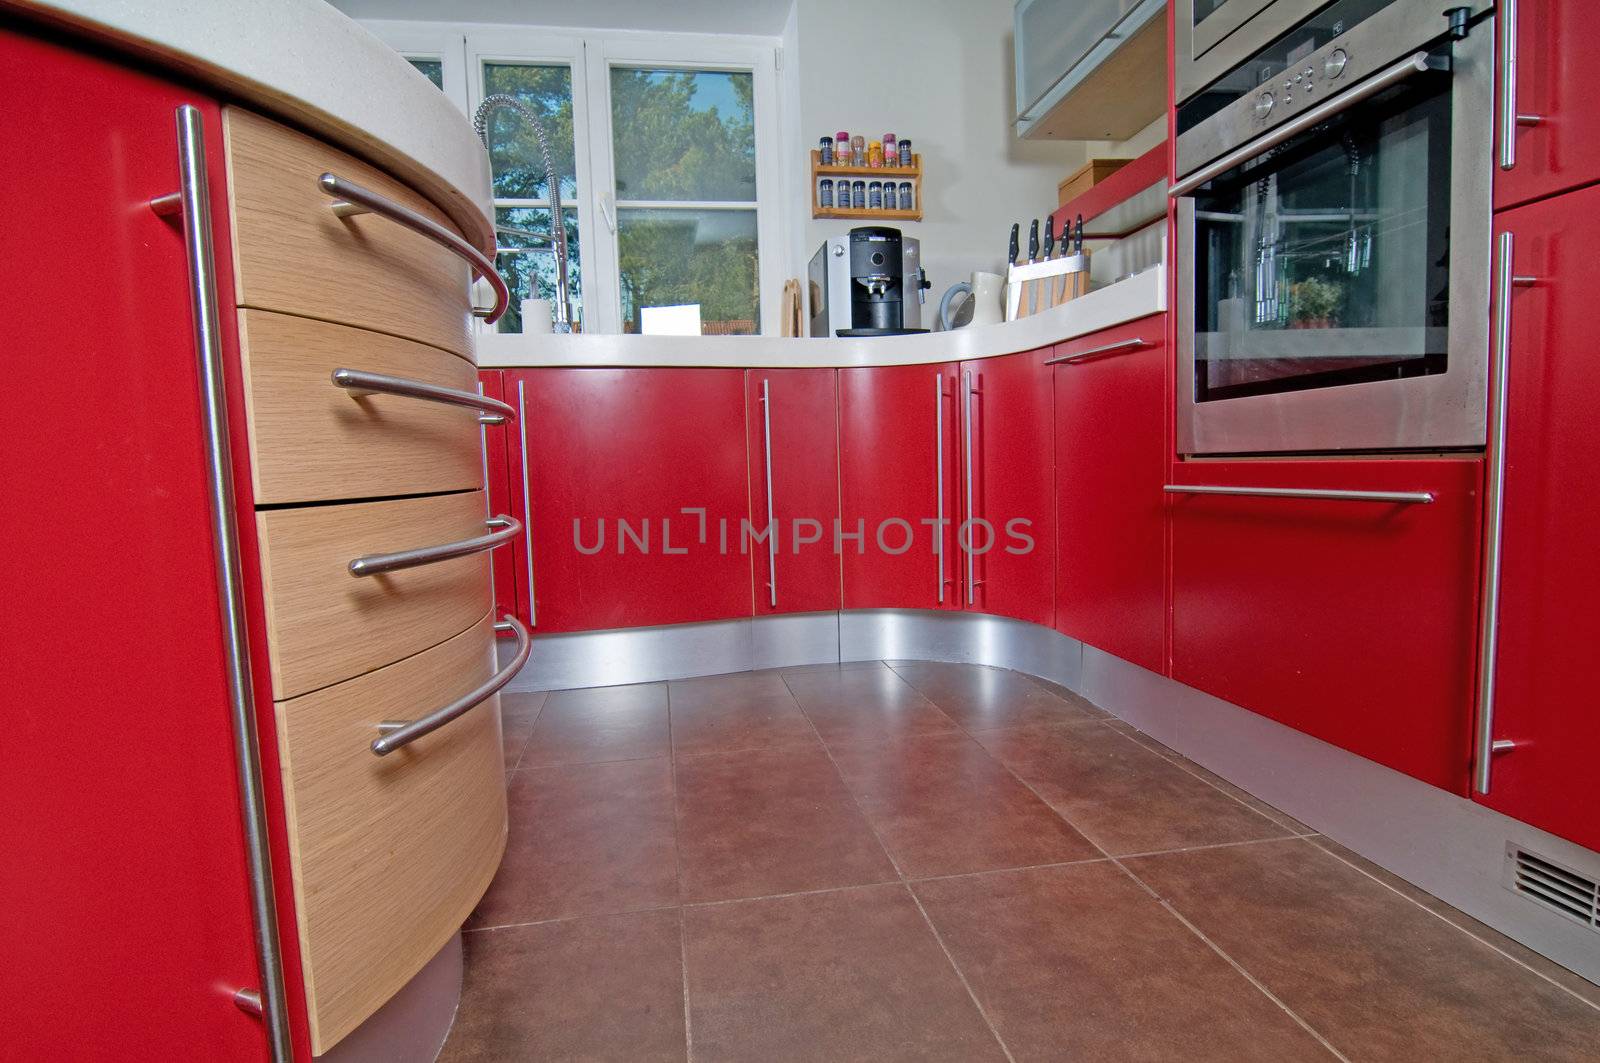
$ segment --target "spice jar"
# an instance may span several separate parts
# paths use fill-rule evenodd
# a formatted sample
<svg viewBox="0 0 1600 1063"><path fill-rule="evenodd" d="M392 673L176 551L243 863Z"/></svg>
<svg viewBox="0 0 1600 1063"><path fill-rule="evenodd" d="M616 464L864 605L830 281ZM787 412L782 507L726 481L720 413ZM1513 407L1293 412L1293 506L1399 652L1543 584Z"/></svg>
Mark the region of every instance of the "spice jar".
<svg viewBox="0 0 1600 1063"><path fill-rule="evenodd" d="M834 157L835 165L847 166L852 164L851 147L851 140L847 131L839 131L835 136Z"/></svg>
<svg viewBox="0 0 1600 1063"><path fill-rule="evenodd" d="M819 182L818 193L818 205L823 208L832 208L834 203L834 182L830 179L824 178Z"/></svg>

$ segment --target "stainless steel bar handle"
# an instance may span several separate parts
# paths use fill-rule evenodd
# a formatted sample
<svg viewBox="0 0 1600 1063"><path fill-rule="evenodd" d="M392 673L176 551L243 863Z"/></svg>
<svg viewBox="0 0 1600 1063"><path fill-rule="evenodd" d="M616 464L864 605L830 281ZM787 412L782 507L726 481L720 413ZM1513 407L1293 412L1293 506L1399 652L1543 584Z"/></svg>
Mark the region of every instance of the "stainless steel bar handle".
<svg viewBox="0 0 1600 1063"><path fill-rule="evenodd" d="M1213 495L1304 499L1405 504L1431 504L1436 496L1431 492L1382 491L1209 485L1166 484L1163 491L1173 494Z"/></svg>
<svg viewBox="0 0 1600 1063"><path fill-rule="evenodd" d="M1429 69L1428 52L1417 52L1354 86L1301 113L1295 118L1280 125L1179 180L1169 188L1168 195L1175 198L1188 195L1205 183L1249 161L1267 150L1292 138L1337 114L1403 80Z"/></svg>
<svg viewBox="0 0 1600 1063"><path fill-rule="evenodd" d="M509 516L500 515L485 520L485 525L496 530L484 535L439 545L383 554L364 555L349 562L348 571L352 577L365 577L439 562L490 550L514 538L522 532L523 523Z"/></svg>
<svg viewBox="0 0 1600 1063"><path fill-rule="evenodd" d="M288 1063L292 1056L266 814L266 801L259 753L230 447L221 328L221 304L217 292L206 153L202 111L190 104L176 108L177 157L180 185L176 201L182 220L200 385L211 530L213 539L231 728L239 783L239 797L246 852L253 931L262 982L259 995L270 1055L276 1063Z"/></svg>
<svg viewBox="0 0 1600 1063"><path fill-rule="evenodd" d="M348 217L370 212L378 214L439 244L467 262L480 277L489 283L495 294L495 303L491 308L473 307L472 313L491 325L504 314L509 305L509 288L498 273L492 260L454 232L426 217L381 195L331 173L323 173L318 179L319 190L335 200L330 206L339 217Z"/></svg>
<svg viewBox="0 0 1600 1063"><path fill-rule="evenodd" d="M511 660L483 684L452 702L415 720L407 722L386 721L377 725L381 736L373 741L370 748L374 755L385 756L457 719L501 690L525 664L531 652L531 638L527 629L515 617L507 617L493 626L497 632L511 631L517 639L517 649Z"/></svg>
<svg viewBox="0 0 1600 1063"><path fill-rule="evenodd" d="M975 603L975 554L973 546L973 438L972 432L974 388L972 370L966 370L963 374L964 477L965 523L967 530L967 544L962 548L965 554L967 583L966 602L969 606ZM959 545L960 537L958 532L957 540Z"/></svg>
<svg viewBox="0 0 1600 1063"><path fill-rule="evenodd" d="M762 407L765 469L769 565L769 602L772 609L777 607L776 576L776 564L777 546L775 526L774 495L772 476L772 460L769 381L763 378L760 403Z"/></svg>
<svg viewBox="0 0 1600 1063"><path fill-rule="evenodd" d="M491 483L488 468L488 453L487 428L492 424L504 424L506 418L481 416L478 419L480 427L480 459L485 520L492 519ZM492 563L489 569L490 595L491 602L498 601L494 567ZM483 395L484 385L481 380L477 385L479 394Z"/></svg>
<svg viewBox="0 0 1600 1063"><path fill-rule="evenodd" d="M1508 172L1516 166L1516 134L1518 127L1539 125L1544 117L1539 115L1519 113L1517 105L1518 83L1518 0L1500 0L1500 32L1499 83L1500 101L1499 124L1499 168Z"/></svg>
<svg viewBox="0 0 1600 1063"><path fill-rule="evenodd" d="M945 502L944 491L945 481L943 439L943 400L944 394L942 373L935 371L935 382L936 444L935 448L936 466L935 470L937 506L933 545L937 566L937 601L942 604L945 600L945 574L944 541Z"/></svg>
<svg viewBox="0 0 1600 1063"><path fill-rule="evenodd" d="M518 399L517 404L518 422L522 425L519 450L522 476L523 518L526 546L526 563L528 582L529 626L536 627L536 608L531 511L531 482L529 464L525 404L525 382L519 378L517 386Z"/></svg>
<svg viewBox="0 0 1600 1063"><path fill-rule="evenodd" d="M1131 352L1149 347L1154 344L1139 337L1104 345L1070 355L1064 355L1046 360L1043 365L1076 364L1085 361Z"/></svg>
<svg viewBox="0 0 1600 1063"><path fill-rule="evenodd" d="M498 424L516 416L516 411L510 405L476 392L469 392L400 377L341 367L332 371L331 380L334 386L344 389L354 398L370 394L388 394L474 409L500 420L488 420L481 423Z"/></svg>

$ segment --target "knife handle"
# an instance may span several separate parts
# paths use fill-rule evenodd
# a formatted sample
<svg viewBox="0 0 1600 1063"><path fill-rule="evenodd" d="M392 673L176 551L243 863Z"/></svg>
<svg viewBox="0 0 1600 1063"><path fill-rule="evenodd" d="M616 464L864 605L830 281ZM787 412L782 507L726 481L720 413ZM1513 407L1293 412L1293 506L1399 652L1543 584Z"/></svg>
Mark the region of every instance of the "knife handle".
<svg viewBox="0 0 1600 1063"><path fill-rule="evenodd" d="M1016 264L1019 253L1019 234L1020 228L1018 223L1014 223L1011 228L1009 240L1008 259L1008 263L1013 265Z"/></svg>

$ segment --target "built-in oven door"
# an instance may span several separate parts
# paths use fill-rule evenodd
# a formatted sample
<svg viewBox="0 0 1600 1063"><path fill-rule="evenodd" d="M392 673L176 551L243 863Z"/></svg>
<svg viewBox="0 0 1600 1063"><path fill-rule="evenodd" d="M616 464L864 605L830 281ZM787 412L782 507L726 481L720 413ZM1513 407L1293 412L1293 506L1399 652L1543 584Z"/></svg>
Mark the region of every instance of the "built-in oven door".
<svg viewBox="0 0 1600 1063"><path fill-rule="evenodd" d="M1248 156L1177 202L1178 445L1185 454L1315 453L1473 448L1484 445L1488 314L1490 77L1493 31L1487 24L1390 83L1287 140Z"/></svg>

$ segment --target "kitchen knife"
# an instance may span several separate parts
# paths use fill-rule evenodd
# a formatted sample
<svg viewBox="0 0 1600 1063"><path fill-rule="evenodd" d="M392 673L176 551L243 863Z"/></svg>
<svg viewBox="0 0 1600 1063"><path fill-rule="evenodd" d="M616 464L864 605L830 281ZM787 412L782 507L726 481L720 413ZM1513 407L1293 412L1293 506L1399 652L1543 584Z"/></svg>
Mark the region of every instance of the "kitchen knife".
<svg viewBox="0 0 1600 1063"><path fill-rule="evenodd" d="M1083 252L1083 237L1084 222L1083 217L1080 213L1075 219L1075 223L1070 227L1073 229L1071 254L1075 257L1081 256ZM1070 275L1071 290L1074 298L1087 292L1088 278L1087 270L1085 269ZM1064 253L1067 241L1065 229L1063 236Z"/></svg>
<svg viewBox="0 0 1600 1063"><path fill-rule="evenodd" d="M1028 243L1028 263L1033 264L1039 260L1039 222L1036 218L1031 224ZM1032 281L1028 283L1028 315L1034 313L1036 309L1037 293L1037 282Z"/></svg>
<svg viewBox="0 0 1600 1063"><path fill-rule="evenodd" d="M1007 259L1008 265L1014 267L1017 263L1019 252L1019 224L1014 222L1010 229ZM1006 302L1006 320L1013 320L1016 315L1011 312L1012 301L1011 294L1014 283L1008 270L1007 279Z"/></svg>
<svg viewBox="0 0 1600 1063"><path fill-rule="evenodd" d="M1048 262L1051 258L1055 244L1053 216L1046 216L1042 246L1042 260ZM1048 277L1043 281L1043 292L1045 308L1053 307L1056 301L1054 277Z"/></svg>

